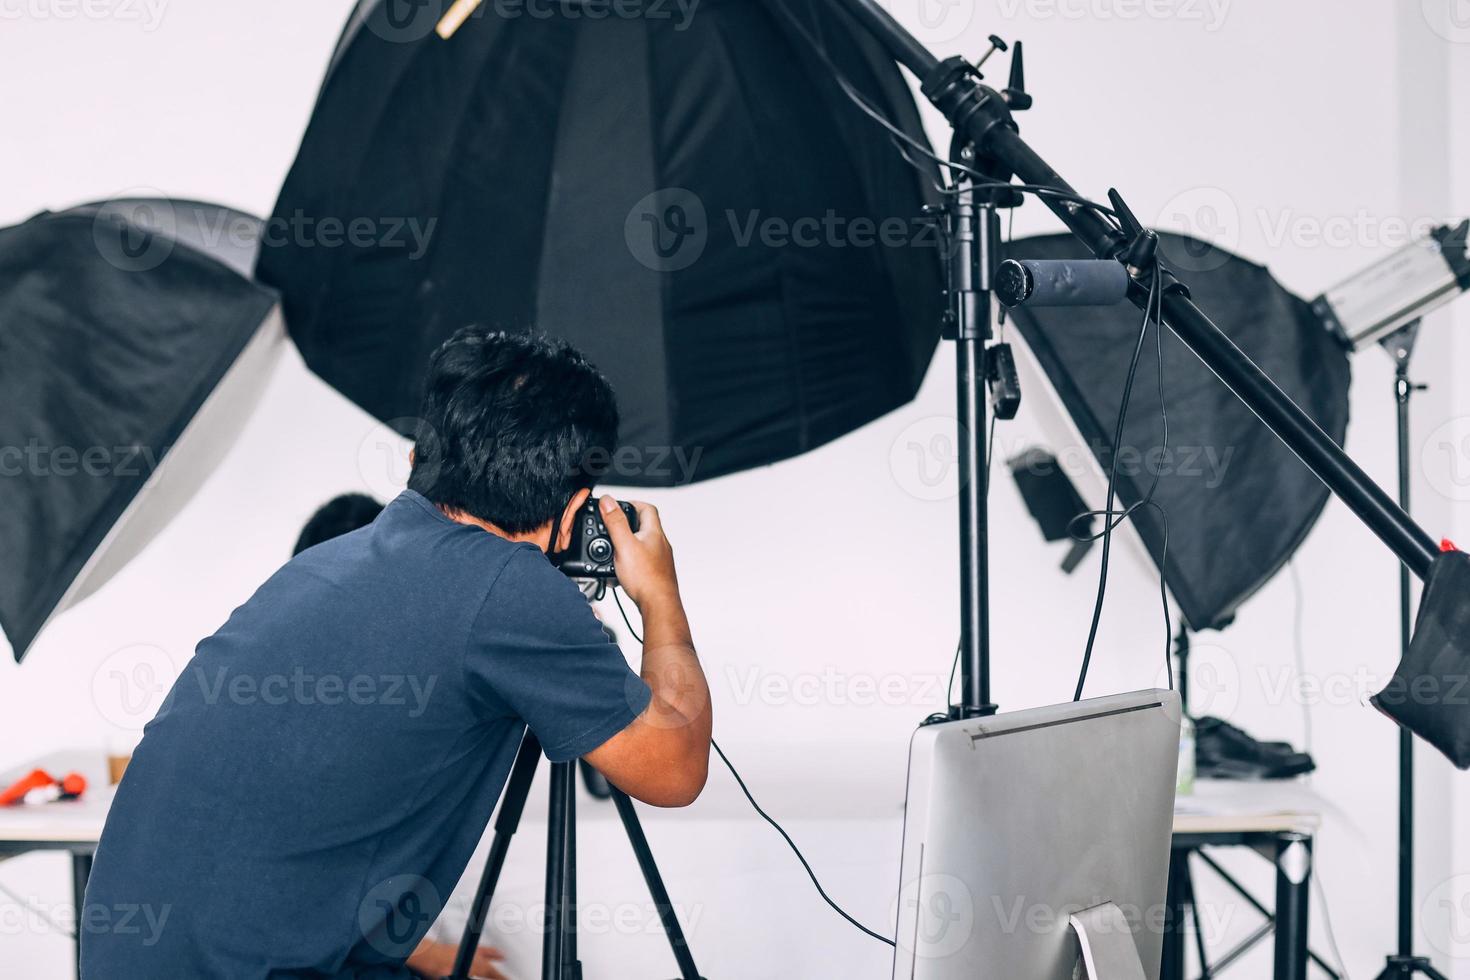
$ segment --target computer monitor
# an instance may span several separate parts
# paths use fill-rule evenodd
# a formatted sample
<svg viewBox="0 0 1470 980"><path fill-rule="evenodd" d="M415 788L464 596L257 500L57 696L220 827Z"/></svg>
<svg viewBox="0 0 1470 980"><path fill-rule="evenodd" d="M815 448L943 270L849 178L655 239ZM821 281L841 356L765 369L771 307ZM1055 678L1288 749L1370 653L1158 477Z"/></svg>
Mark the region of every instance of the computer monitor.
<svg viewBox="0 0 1470 980"><path fill-rule="evenodd" d="M1091 922L1093 952L1099 962L1137 959L1113 976L1159 977L1179 739L1179 699L1172 691L1153 690L927 726L918 730L911 741L893 980L1071 980L1089 973L1078 968L1082 946L1072 916Z"/></svg>

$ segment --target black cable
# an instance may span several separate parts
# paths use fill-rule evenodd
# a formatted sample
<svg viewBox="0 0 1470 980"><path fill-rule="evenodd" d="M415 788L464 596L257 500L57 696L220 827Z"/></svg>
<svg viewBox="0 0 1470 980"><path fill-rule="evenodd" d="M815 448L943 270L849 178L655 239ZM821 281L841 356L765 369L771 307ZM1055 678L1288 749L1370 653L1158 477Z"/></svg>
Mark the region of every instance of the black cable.
<svg viewBox="0 0 1470 980"><path fill-rule="evenodd" d="M1148 491L1140 501L1117 512L1113 506L1116 495L1118 463L1124 430L1137 370L1150 325L1154 322L1156 302L1161 322L1162 294L1162 269L1155 261L1143 318L1125 382L1113 438L1105 507L1100 511L1086 511L1073 517L1072 526L1082 519L1100 515L1104 521L1103 531L1090 535L1079 535L1073 532L1072 536L1081 540L1094 540L1101 536L1103 544L1098 589L1083 659L1073 700L1081 700L1094 649L1105 599L1113 529L1142 507L1153 506L1163 513L1163 508L1152 500L1162 474L1162 466L1157 470ZM1162 412L1162 358L1160 337L1158 341L1159 358L1159 385ZM1167 597L1163 584L1163 562L1161 562L1161 594L1164 598L1167 626ZM1168 667L1172 683L1172 662Z"/></svg>
<svg viewBox="0 0 1470 980"><path fill-rule="evenodd" d="M890 946L896 946L894 941L866 927L847 912L830 897L822 886L810 864L787 831L758 804L735 767L715 741L711 738L711 745L731 774L744 795L754 810L781 835L801 863L821 898L844 919L865 934ZM619 590L616 586L611 590L618 609L629 631L640 644L644 641L633 626L619 596Z"/></svg>
<svg viewBox="0 0 1470 980"><path fill-rule="evenodd" d="M782 836L802 865L820 896L829 906L848 922L863 933L891 947L896 946L895 941L872 930L861 923L843 909L826 893L807 860L785 829L759 806L735 768L718 744L712 738L711 745L729 770L747 799L756 812Z"/></svg>
<svg viewBox="0 0 1470 980"><path fill-rule="evenodd" d="M822 62L847 98L861 111L888 132L891 138L900 143L899 152L906 162L927 174L932 173L910 157L904 146L918 152L940 167L966 174L976 180L968 188L948 188L936 184L940 193L960 193L970 190L1003 189L1052 198L1086 208L1115 219L1117 214L1109 207L1081 196L1070 190L1042 185L1018 184L996 180L975 169L941 157L892 122L858 90L831 58L824 44L812 34L796 14L789 10L784 3L778 2L776 7Z"/></svg>

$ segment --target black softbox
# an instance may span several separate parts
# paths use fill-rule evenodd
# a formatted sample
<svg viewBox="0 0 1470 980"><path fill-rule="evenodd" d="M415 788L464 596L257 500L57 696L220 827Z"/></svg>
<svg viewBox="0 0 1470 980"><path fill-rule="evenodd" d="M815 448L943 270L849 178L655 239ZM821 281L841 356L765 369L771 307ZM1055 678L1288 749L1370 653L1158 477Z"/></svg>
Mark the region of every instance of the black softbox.
<svg viewBox="0 0 1470 980"><path fill-rule="evenodd" d="M0 232L0 539L5 549L5 574L0 577L0 622L18 661L50 617L91 593L144 547L190 496L231 444L285 339L274 293L245 278L259 234L259 220L213 205L130 199L40 215Z"/></svg>
<svg viewBox="0 0 1470 980"><path fill-rule="evenodd" d="M370 413L411 435L427 357L452 331L469 324L542 332L576 344L606 373L621 399L623 445L611 482L669 486L791 457L843 434L913 398L938 341L940 278L936 235L920 219L932 178L904 162L880 129L844 96L830 72L766 0L703 0L686 19L675 5L646 4L625 16L616 5L552 4L537 12L487 3L446 41L432 31L444 5L365 2L349 21L263 246L258 275L281 291L289 330L312 370ZM890 59L828 3L779 0L804 20L859 91L918 140L924 139L911 96ZM342 247L322 247L329 232Z"/></svg>
<svg viewBox="0 0 1470 980"><path fill-rule="evenodd" d="M1447 547L1435 561L1426 582L1410 645L1386 688L1370 700L1378 709L1440 750L1460 769L1470 769L1470 555Z"/></svg>
<svg viewBox="0 0 1470 980"><path fill-rule="evenodd" d="M1163 452L1153 337L1145 345L1123 436L1117 484L1120 500L1127 505L1141 500L1158 472L1159 482L1154 498L1168 514L1167 585L1192 629L1218 628L1228 623L1237 607L1275 574L1305 538L1329 497L1329 491L1170 331L1163 332L1164 395L1168 413L1169 449ZM1190 256L1189 291L1226 334L1340 445L1347 428L1350 373L1347 355L1305 303L1280 286L1265 268L1193 238L1160 232L1162 256ZM1111 307L1017 309L1010 315L1104 473L1113 459L1112 440L1123 387L1142 315L1127 304ZM1069 234L1022 239L1009 246L1009 255L1031 258L1083 258L1091 255ZM1163 557L1164 518L1153 508L1140 508L1131 518L1156 565Z"/></svg>

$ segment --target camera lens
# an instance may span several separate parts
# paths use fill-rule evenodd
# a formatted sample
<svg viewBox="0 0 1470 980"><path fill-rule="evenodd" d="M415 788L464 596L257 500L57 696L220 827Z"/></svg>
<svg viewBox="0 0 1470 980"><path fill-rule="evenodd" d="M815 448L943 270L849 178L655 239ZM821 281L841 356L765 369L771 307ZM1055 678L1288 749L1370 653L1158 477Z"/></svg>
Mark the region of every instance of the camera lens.
<svg viewBox="0 0 1470 980"><path fill-rule="evenodd" d="M593 561L600 564L610 561L613 555L613 547L607 538L598 537L589 542L587 546L587 555Z"/></svg>

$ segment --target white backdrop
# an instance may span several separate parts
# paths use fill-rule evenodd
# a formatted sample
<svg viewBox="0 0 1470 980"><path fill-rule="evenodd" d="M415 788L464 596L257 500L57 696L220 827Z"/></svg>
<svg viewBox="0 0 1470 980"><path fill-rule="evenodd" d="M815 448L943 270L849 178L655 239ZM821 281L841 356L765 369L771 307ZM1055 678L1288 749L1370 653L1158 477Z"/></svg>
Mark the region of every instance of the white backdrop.
<svg viewBox="0 0 1470 980"><path fill-rule="evenodd" d="M1457 4L1242 0L894 0L893 12L941 51L979 54L989 33L1025 40L1035 109L1021 118L1027 137L1084 192L1098 197L1116 183L1146 221L1197 231L1270 266L1287 286L1309 296L1404 240L1409 223L1470 214L1470 15ZM700 648L716 692L717 735L763 800L795 833L834 893L865 921L884 929L892 901L906 740L917 720L940 707L955 640L953 477L941 438L952 432L951 353L942 347L916 402L832 445L771 468L648 496L665 511ZM0 222L109 195L199 197L265 214L290 163L349 1L1 0ZM113 584L53 625L20 668L0 656L0 767L58 748L127 743L149 709L108 696L98 679L139 660L175 668L287 555L302 521L333 493L382 487L384 438L372 421L306 372L291 353L233 453L183 514ZM1303 741L1309 714L1320 789L1334 804L1317 846L1337 937L1352 976L1372 976L1393 942L1395 729L1362 702L1397 662L1396 567L1390 555L1335 502L1298 556L1307 688L1299 688L1293 641L1297 595L1287 574L1247 604L1231 630L1200 637L1204 706L1261 736ZM746 811L719 770L706 797L689 812L650 820L651 832L707 975L749 977L884 977L886 952L823 909L779 839ZM999 478L992 494L997 699L1008 709L1066 699L1070 694L1095 590L1096 552L1072 578L1059 573L1060 549L1044 546L1009 482ZM1470 541L1469 308L1436 317L1421 344L1417 375L1432 385L1416 415L1417 511L1428 528ZM1421 897L1428 949L1461 980L1470 974L1470 786L1423 750ZM1154 577L1139 563L1116 561L1090 694L1156 684L1164 645ZM1349 450L1386 486L1393 480L1391 365L1371 351L1356 359ZM0 955L18 976L67 977L69 942L0 897ZM646 917L592 932L585 945L591 978L667 971ZM587 827L587 873L584 895L615 913L645 899L604 814ZM37 855L0 864L0 884L39 906L62 910L70 897L63 859ZM504 896L512 914L534 900L540 850L531 827ZM1242 936L1255 924L1246 907L1211 894L1212 940ZM498 929L523 977L531 974L535 939L507 919ZM996 440L1009 456L1036 434L1035 419L1027 411ZM1017 214L1018 234L1054 228L1034 203ZM1234 863L1255 884L1270 878L1248 860ZM1330 957L1320 906L1312 941ZM1270 967L1263 952L1241 970L1262 977Z"/></svg>

